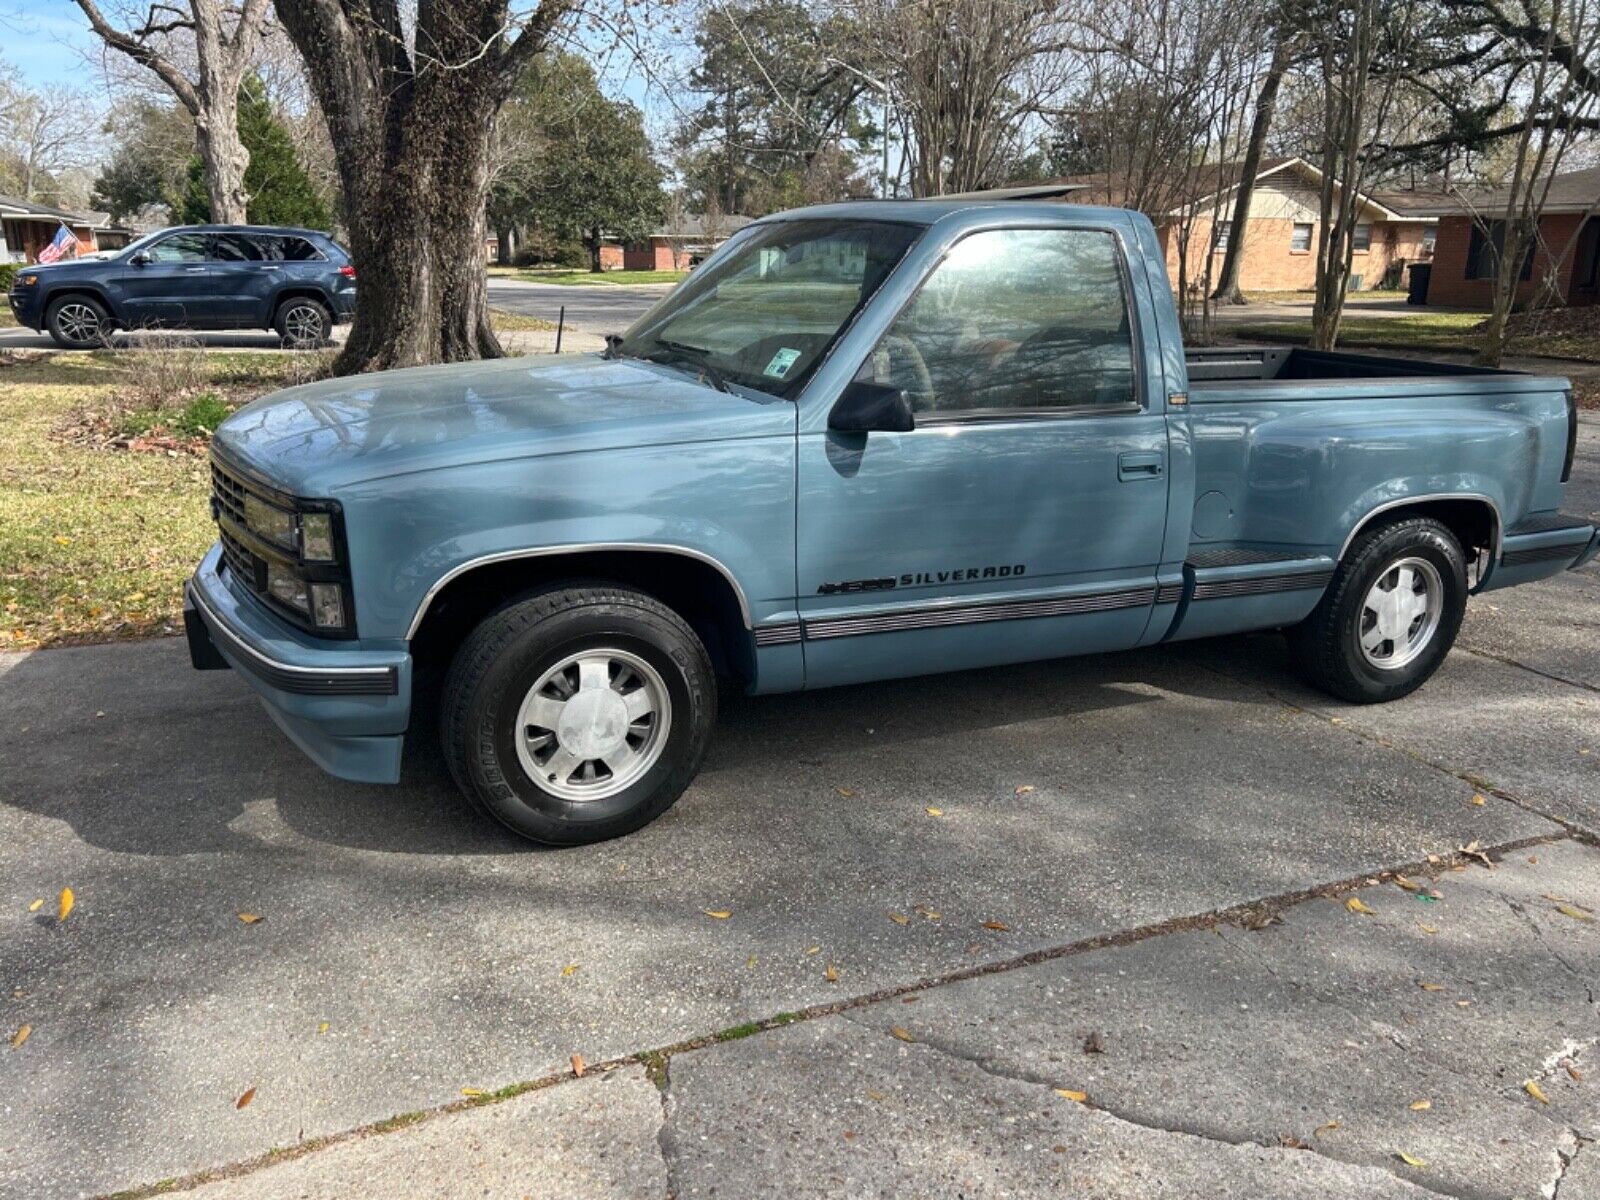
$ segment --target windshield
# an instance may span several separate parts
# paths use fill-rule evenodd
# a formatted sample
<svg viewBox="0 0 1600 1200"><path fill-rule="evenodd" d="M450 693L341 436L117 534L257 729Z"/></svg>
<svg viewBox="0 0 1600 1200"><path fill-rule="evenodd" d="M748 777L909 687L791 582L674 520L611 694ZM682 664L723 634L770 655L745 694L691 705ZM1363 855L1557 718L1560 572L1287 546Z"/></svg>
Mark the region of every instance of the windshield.
<svg viewBox="0 0 1600 1200"><path fill-rule="evenodd" d="M901 258L920 231L919 227L879 221L815 219L764 223L752 226L629 329L613 352L701 371L714 383L737 384L792 398L838 336Z"/></svg>
<svg viewBox="0 0 1600 1200"><path fill-rule="evenodd" d="M146 234L135 240L116 253L115 257L119 259L124 260L148 245L156 239L168 233L169 228L163 228Z"/></svg>

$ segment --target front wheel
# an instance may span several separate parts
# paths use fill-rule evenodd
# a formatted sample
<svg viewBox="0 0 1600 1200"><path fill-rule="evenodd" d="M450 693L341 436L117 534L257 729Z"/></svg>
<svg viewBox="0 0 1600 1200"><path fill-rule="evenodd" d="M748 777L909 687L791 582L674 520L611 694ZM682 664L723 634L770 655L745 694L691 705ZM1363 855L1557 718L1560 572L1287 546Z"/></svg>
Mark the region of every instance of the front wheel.
<svg viewBox="0 0 1600 1200"><path fill-rule="evenodd" d="M332 317L326 306L314 299L307 297L297 297L284 301L279 307L273 324L286 347L292 349L312 349L326 345L332 326Z"/></svg>
<svg viewBox="0 0 1600 1200"><path fill-rule="evenodd" d="M460 647L447 676L440 716L444 754L458 786L493 817L524 838L551 845L587 844L630 833L668 810L698 771L716 714L715 678L705 648L680 616L648 596L622 587L596 586L554 588L517 601L483 621Z"/></svg>
<svg viewBox="0 0 1600 1200"><path fill-rule="evenodd" d="M110 321L106 309L96 299L81 295L68 295L52 302L47 310L45 321L46 330L58 345L71 349L87 349L104 345L110 330Z"/></svg>
<svg viewBox="0 0 1600 1200"><path fill-rule="evenodd" d="M1430 518L1411 516L1365 531L1349 549L1319 605L1305 621L1287 632L1292 658L1308 681L1342 699L1359 704L1395 700L1416 690L1431 676L1451 649L1463 618L1468 590L1465 558L1459 542L1449 528Z"/></svg>

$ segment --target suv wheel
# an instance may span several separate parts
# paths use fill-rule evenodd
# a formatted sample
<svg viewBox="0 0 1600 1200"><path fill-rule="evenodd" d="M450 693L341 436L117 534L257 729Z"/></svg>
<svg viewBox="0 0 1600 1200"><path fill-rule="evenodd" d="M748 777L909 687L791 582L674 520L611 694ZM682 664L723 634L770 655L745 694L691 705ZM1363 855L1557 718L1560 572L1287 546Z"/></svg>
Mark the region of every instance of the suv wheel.
<svg viewBox="0 0 1600 1200"><path fill-rule="evenodd" d="M1463 618L1468 590L1465 558L1459 542L1449 529L1432 518L1412 517L1385 524L1363 533L1348 551L1322 601L1304 622L1287 631L1291 654L1302 674L1318 687L1353 703L1371 703L1398 699L1417 689L1432 675L1451 649Z"/></svg>
<svg viewBox="0 0 1600 1200"><path fill-rule="evenodd" d="M46 328L53 340L62 347L74 349L85 349L104 345L110 328L107 310L94 298L82 295L68 295L55 300L48 307L45 320Z"/></svg>
<svg viewBox="0 0 1600 1200"><path fill-rule="evenodd" d="M308 297L293 297L279 305L274 323L274 327L287 347L295 349L310 349L325 345L332 326L331 313L321 302Z"/></svg>
<svg viewBox="0 0 1600 1200"><path fill-rule="evenodd" d="M443 751L457 785L493 817L524 838L551 845L587 844L626 834L652 821L672 805L699 769L715 716L715 681L709 658L695 634L677 614L646 595L619 586L563 586L517 601L481 622L460 648L447 675L440 715Z"/></svg>

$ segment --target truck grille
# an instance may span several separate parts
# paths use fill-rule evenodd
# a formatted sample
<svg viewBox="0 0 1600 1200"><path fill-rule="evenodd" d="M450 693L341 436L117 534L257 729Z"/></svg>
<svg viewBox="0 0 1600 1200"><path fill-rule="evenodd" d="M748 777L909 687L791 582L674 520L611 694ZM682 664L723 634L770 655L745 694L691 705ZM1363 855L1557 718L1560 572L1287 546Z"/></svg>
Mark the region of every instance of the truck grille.
<svg viewBox="0 0 1600 1200"><path fill-rule="evenodd" d="M213 460L211 465L213 489L213 495L220 513L227 515L238 526L243 527L245 523L245 513L244 508L246 489L243 483L220 466Z"/></svg>

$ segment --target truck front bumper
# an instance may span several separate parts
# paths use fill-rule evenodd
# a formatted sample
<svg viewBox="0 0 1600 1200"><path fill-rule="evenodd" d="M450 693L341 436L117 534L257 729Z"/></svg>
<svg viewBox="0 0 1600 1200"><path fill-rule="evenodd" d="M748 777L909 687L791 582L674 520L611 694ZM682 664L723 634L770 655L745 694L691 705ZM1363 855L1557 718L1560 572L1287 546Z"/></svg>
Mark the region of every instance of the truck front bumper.
<svg viewBox="0 0 1600 1200"><path fill-rule="evenodd" d="M201 670L233 667L261 699L270 717L309 758L335 777L361 782L392 783L399 780L404 734L408 723L412 664L405 650L365 648L358 642L320 640L295 629L265 610L254 598L234 590L222 565L220 545L214 545L185 587L184 617L192 664Z"/></svg>

